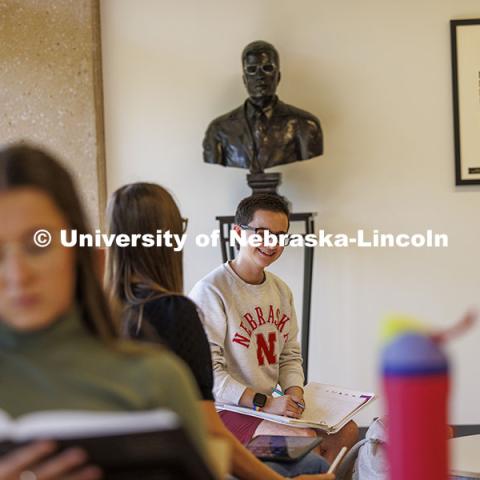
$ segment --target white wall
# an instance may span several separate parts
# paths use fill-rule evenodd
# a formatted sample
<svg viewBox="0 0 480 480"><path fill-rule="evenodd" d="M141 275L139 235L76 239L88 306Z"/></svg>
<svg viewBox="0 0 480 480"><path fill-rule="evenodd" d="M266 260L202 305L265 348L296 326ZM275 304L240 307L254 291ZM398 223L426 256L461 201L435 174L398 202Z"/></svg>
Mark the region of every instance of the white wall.
<svg viewBox="0 0 480 480"><path fill-rule="evenodd" d="M107 146L108 192L126 182L146 180L159 182L175 193L183 214L190 218L190 235L215 229L215 215L232 213L238 201L250 192L245 184L245 171L203 164L201 143L208 121L240 104L245 99L239 57L244 44L260 38L272 42L280 50L283 79L278 93L283 100L319 115L327 143L324 157L284 167L281 192L291 200L295 211L317 211L317 226L334 233L378 229L384 232L423 232L428 229L448 233L451 242L447 249L317 249L315 254L310 363L311 379L378 391L379 324L387 312L408 312L441 327L455 321L468 306L479 304L479 227L480 187L454 187L449 19L480 17L480 7L477 0L296 0L250 0L239 2L220 0L102 0L102 24ZM450 345L454 366L453 423L480 423L477 399L480 393L479 326L474 332ZM220 262L220 250L200 249L190 244L186 250L186 289ZM301 304L301 250L289 251L275 269L294 287L299 311ZM365 423L382 408L380 401L359 419Z"/></svg>

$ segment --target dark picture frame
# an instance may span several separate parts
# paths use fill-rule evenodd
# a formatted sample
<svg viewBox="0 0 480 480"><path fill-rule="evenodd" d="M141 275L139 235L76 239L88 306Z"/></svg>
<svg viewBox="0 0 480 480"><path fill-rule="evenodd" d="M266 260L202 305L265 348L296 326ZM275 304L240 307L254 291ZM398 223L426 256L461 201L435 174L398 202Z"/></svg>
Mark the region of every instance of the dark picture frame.
<svg viewBox="0 0 480 480"><path fill-rule="evenodd" d="M454 133L455 155L455 185L463 185L480 184L480 19L450 20L451 42Z"/></svg>

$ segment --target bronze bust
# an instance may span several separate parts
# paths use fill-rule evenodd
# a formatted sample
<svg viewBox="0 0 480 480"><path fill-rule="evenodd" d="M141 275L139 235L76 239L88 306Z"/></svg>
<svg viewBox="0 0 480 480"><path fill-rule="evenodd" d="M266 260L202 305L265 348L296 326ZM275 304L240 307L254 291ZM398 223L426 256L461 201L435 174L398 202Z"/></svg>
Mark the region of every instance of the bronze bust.
<svg viewBox="0 0 480 480"><path fill-rule="evenodd" d="M256 41L247 45L242 53L243 78L249 97L241 106L213 120L208 127L203 143L203 154L205 162L219 165L249 169L253 176L261 175L268 168L322 155L323 151L323 137L319 120L312 114L280 101L276 95L277 87L281 77L278 52L272 44L262 41Z"/></svg>

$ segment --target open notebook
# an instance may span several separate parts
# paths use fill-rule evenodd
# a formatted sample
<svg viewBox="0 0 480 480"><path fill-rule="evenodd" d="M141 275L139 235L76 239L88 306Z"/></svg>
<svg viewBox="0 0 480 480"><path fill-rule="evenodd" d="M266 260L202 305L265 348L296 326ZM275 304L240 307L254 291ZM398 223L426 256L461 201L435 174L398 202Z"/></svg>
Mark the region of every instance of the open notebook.
<svg viewBox="0 0 480 480"><path fill-rule="evenodd" d="M86 450L90 463L99 466L103 471L103 478L107 480L129 480L133 479L154 480L214 480L215 476L210 467L217 467L205 459L195 446L183 428L179 419L175 413L165 410L155 410L140 412L48 411L31 413L15 420L0 411L0 456L37 439L54 439L60 451L75 445Z"/></svg>
<svg viewBox="0 0 480 480"><path fill-rule="evenodd" d="M283 416L272 414L234 405L217 403L217 410L227 410L272 421L278 423L301 428L312 428L324 430L327 434L332 434L337 432L361 410L375 399L375 394L370 392L363 392L330 385L312 382L307 385L304 390L304 396L306 407L301 419L295 419Z"/></svg>

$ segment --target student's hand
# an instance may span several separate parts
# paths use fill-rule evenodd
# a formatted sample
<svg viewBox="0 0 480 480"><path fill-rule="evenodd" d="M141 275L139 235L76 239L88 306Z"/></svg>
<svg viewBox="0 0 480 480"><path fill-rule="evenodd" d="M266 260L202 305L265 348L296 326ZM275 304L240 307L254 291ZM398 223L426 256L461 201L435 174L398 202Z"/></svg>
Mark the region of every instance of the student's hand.
<svg viewBox="0 0 480 480"><path fill-rule="evenodd" d="M291 396L294 401L303 405L303 406L305 410L304 390L300 387L295 386L289 388L285 390L285 394Z"/></svg>
<svg viewBox="0 0 480 480"><path fill-rule="evenodd" d="M20 447L10 453L0 457L0 480L17 480L21 479L30 480L97 480L103 477L99 468L91 466L86 466L82 467L87 459L85 452L77 448L71 448L53 457L45 459L55 451L56 447L53 442L37 442L24 447Z"/></svg>
<svg viewBox="0 0 480 480"><path fill-rule="evenodd" d="M322 474L302 475L294 477L294 480L335 480L335 474L331 473L332 474Z"/></svg>
<svg viewBox="0 0 480 480"><path fill-rule="evenodd" d="M303 413L303 409L299 407L293 398L289 395L285 395L278 397L268 397L267 401L265 405L262 410L265 412L280 415L286 416L294 418L300 418L301 414Z"/></svg>

